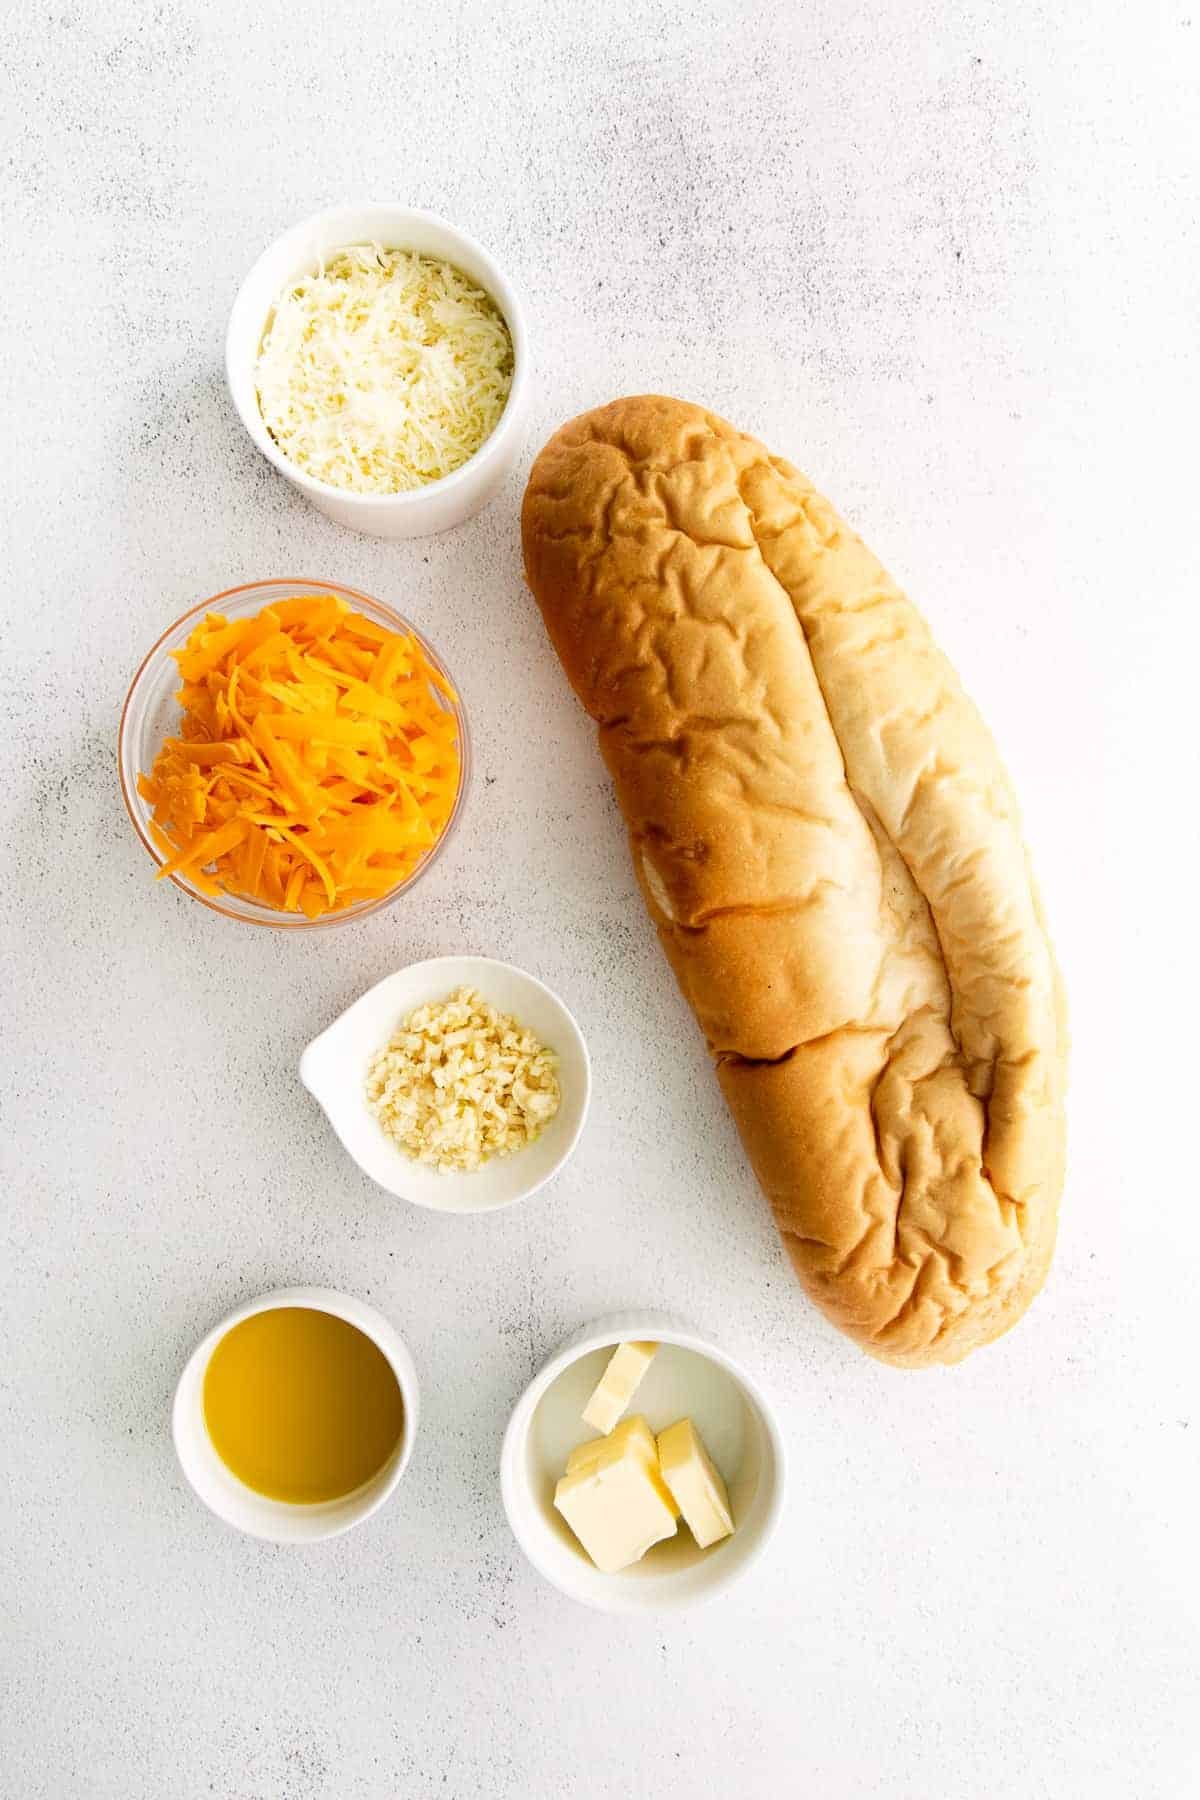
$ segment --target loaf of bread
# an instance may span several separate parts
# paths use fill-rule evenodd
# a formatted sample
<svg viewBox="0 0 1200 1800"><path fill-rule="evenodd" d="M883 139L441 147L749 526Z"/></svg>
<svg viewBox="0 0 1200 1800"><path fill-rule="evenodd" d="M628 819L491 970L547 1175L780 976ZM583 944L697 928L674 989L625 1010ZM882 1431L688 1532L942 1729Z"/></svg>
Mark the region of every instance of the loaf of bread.
<svg viewBox="0 0 1200 1800"><path fill-rule="evenodd" d="M920 616L862 542L792 466L699 407L653 395L617 401L566 424L538 455L523 504L526 575L575 692L593 718L628 826L639 882L680 986L704 1031L743 1142L805 1288L830 1319L876 1357L909 1367L956 1361L1013 1325L1042 1284L1052 1252L1064 1157L1065 1013L1012 789L987 730Z"/></svg>

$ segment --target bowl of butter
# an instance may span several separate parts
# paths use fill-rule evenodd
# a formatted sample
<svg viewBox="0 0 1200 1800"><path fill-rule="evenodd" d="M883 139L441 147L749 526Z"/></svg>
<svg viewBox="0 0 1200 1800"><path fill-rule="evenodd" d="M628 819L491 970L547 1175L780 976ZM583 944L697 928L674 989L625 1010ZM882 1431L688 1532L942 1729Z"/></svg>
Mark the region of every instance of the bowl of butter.
<svg viewBox="0 0 1200 1800"><path fill-rule="evenodd" d="M758 1382L732 1357L671 1315L650 1312L612 1315L578 1332L550 1359L517 1402L505 1435L501 1459L501 1495L514 1536L534 1568L566 1596L610 1613L674 1611L709 1598L741 1576L766 1546L779 1517L785 1482L785 1453L772 1406Z"/></svg>

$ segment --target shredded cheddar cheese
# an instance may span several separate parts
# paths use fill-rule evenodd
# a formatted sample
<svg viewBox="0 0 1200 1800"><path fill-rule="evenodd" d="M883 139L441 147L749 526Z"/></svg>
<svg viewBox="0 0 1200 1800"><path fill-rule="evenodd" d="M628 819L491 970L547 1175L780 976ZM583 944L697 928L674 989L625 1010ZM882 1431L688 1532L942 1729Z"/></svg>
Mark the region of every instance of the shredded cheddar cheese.
<svg viewBox="0 0 1200 1800"><path fill-rule="evenodd" d="M236 621L209 613L175 655L183 681L178 697L184 714L179 736L165 739L149 775L138 774L139 791L154 811L150 829L166 858L158 877L179 873L205 894L223 889L274 909L315 917L388 893L413 871L446 829L459 789L459 755L453 691L428 661L415 638L385 630L332 595L297 595Z"/></svg>
<svg viewBox="0 0 1200 1800"><path fill-rule="evenodd" d="M454 265L410 252L370 245L348 247L290 286L278 299L260 350L256 374L259 405L265 424L283 453L304 472L337 488L386 495L413 489L451 474L474 454L498 424L511 388L515 358L508 327L492 299Z"/></svg>

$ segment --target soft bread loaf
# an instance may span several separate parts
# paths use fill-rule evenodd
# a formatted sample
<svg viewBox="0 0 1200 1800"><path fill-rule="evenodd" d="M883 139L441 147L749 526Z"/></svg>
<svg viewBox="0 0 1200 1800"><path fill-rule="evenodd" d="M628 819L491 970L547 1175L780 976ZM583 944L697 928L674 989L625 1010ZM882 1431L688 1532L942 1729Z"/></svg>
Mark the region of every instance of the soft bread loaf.
<svg viewBox="0 0 1200 1800"><path fill-rule="evenodd" d="M627 823L640 885L679 983L707 1037L726 1098L804 1286L826 1315L875 1356L910 1367L957 1360L1014 1324L1042 1283L1052 1252L1064 1154L1065 1022L1058 981L1025 850L1016 801L989 734L919 615L866 547L795 469L702 408L653 396L621 400L572 421L546 444L532 470L521 517L527 577L574 690L593 718Z"/></svg>

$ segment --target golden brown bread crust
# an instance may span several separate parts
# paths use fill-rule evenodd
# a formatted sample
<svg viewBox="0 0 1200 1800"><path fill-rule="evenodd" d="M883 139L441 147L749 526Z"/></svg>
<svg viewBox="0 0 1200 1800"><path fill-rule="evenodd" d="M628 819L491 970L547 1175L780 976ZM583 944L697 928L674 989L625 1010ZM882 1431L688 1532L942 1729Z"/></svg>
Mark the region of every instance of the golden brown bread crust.
<svg viewBox="0 0 1200 1800"><path fill-rule="evenodd" d="M805 1288L833 1321L875 1355L910 1367L957 1360L1012 1325L1040 1287L1052 1253L1064 1155L1065 1020L1062 997L1021 835L1016 801L989 734L919 615L864 545L796 470L700 407L650 395L615 402L567 424L539 454L521 515L527 577L575 691L593 718L627 823L642 891L678 980L706 1035L741 1136Z"/></svg>

